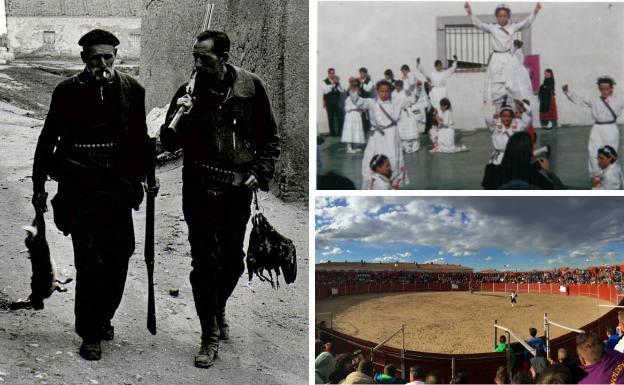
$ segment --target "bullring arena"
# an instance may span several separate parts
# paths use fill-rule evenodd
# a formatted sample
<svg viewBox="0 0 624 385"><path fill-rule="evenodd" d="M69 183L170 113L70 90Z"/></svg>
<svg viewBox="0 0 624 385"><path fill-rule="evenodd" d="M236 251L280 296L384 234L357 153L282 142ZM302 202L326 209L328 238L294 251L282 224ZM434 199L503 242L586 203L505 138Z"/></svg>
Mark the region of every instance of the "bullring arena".
<svg viewBox="0 0 624 385"><path fill-rule="evenodd" d="M393 333L403 324L405 325L405 349L439 353L466 353L489 352L493 350L493 320L519 333L522 337L529 338L528 329L532 326L542 331L544 312L553 320L574 328L579 328L595 320L599 311L604 314L595 298L579 296L561 296L556 294L520 293L517 305L512 309L508 294L500 292L475 292L471 295L468 291L412 292L337 296L318 301L315 310L320 314L332 313L331 325L334 330L366 340L380 342ZM566 330L554 327L550 335L554 338L567 334ZM398 335L386 344L397 348L401 348L401 339ZM609 301L599 301L605 305Z"/></svg>
<svg viewBox="0 0 624 385"><path fill-rule="evenodd" d="M333 266L317 267L316 302L316 329L330 339L334 354L360 352L374 362L376 370L381 371L384 365L391 363L402 372L415 364L429 370L438 370L447 382L458 372L466 373L470 383L491 383L498 367L507 363L506 353L494 353L494 339L510 330L513 350L517 357L514 369L518 371L524 349L517 341L529 339L529 327L536 327L539 336L545 337L544 317L546 312L550 323L547 340L551 357L563 346L575 357L577 332L592 331L605 338L608 327L617 325L617 305L622 303L623 296L619 284L569 283L521 283L509 282L497 283L475 282L471 270L456 265L430 266L418 266L419 273L412 272L411 281L403 278L410 275L400 270L407 268L398 264L367 264L359 266L345 279L344 270L335 262ZM512 309L509 294L513 289L519 293L518 304ZM371 270L383 270L390 269L382 279ZM438 282L417 282L424 274ZM558 323L571 328L567 331L552 324ZM341 272L332 278L330 268ZM507 329L494 328L494 321Z"/></svg>

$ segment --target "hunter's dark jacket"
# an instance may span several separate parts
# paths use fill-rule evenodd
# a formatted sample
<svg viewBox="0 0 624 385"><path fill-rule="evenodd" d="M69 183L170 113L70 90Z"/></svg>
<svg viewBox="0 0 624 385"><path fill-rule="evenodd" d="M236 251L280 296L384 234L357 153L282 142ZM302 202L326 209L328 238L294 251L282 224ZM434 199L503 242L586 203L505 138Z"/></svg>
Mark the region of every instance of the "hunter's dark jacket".
<svg viewBox="0 0 624 385"><path fill-rule="evenodd" d="M167 150L173 151L181 147L184 151L184 166L190 167L197 162L232 171L253 174L257 179L262 190L268 190L268 183L272 179L280 151L280 139L268 96L264 84L256 75L238 67L227 65L229 75L232 83L229 95L220 103L204 100L199 92L190 112L181 118L175 132L167 127L177 111L176 101L186 94L186 84L182 85L174 95L169 108L165 125L162 127L160 137L162 144ZM202 85L196 83L196 89Z"/></svg>
<svg viewBox="0 0 624 385"><path fill-rule="evenodd" d="M137 199L137 189L145 178L148 149L148 141L145 110L145 90L135 79L127 75L114 70L113 81L102 89L83 72L60 83L53 92L49 112L39 138L35 154L32 179L34 192L44 192L44 183L49 175L59 182L59 191L87 191L91 189L125 193L129 192L130 200L129 207L137 207L142 198L142 193ZM103 148L110 144L112 148Z"/></svg>

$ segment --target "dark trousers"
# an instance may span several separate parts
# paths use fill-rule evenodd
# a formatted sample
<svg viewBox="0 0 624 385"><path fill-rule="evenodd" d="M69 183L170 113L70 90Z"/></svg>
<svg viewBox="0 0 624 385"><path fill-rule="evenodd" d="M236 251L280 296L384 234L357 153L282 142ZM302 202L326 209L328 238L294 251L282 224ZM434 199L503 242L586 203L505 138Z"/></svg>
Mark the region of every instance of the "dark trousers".
<svg viewBox="0 0 624 385"><path fill-rule="evenodd" d="M183 212L188 226L192 260L192 268L190 279L196 308L202 327L202 340L214 338L216 331L211 328L210 318L225 310L226 304L244 270L244 256L243 245L246 228L250 215L252 192L246 189L234 188L218 191L208 191L205 184L185 178L183 189Z"/></svg>
<svg viewBox="0 0 624 385"><path fill-rule="evenodd" d="M326 108L328 117L330 136L341 136L342 132L344 117L344 113L340 107L339 99L333 98L328 98L326 102Z"/></svg>
<svg viewBox="0 0 624 385"><path fill-rule="evenodd" d="M121 301L124 289L128 268L129 259L134 251L135 242L131 208L119 207L114 201L106 200L100 200L91 208L81 209L76 222L71 231L75 265L77 271L75 304L76 332L84 339L99 339L104 328L109 325Z"/></svg>

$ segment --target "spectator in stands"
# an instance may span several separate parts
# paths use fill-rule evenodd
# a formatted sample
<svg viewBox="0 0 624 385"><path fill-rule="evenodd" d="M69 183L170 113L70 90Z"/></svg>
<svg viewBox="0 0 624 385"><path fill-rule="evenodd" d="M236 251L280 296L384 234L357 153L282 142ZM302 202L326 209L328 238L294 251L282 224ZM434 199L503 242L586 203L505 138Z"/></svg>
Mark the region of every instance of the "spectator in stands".
<svg viewBox="0 0 624 385"><path fill-rule="evenodd" d="M315 358L319 356L323 351L323 343L318 338L315 342Z"/></svg>
<svg viewBox="0 0 624 385"><path fill-rule="evenodd" d="M502 384L509 384L510 382L507 369L505 366L499 366L494 380L495 384L501 385Z"/></svg>
<svg viewBox="0 0 624 385"><path fill-rule="evenodd" d="M620 337L620 340L613 350L615 350L621 353L624 353L624 338L621 337L624 335L624 309L620 309L618 312L618 333Z"/></svg>
<svg viewBox="0 0 624 385"><path fill-rule="evenodd" d="M425 377L421 367L419 366L413 366L411 367L410 368L410 381L407 385L421 385L425 384Z"/></svg>
<svg viewBox="0 0 624 385"><path fill-rule="evenodd" d="M331 341L331 337L329 333L324 330L328 329L325 321L320 321L319 326L319 339L324 343L330 342Z"/></svg>
<svg viewBox="0 0 624 385"><path fill-rule="evenodd" d="M441 384L444 382L440 374L437 370L433 370L428 373L425 380L425 384Z"/></svg>
<svg viewBox="0 0 624 385"><path fill-rule="evenodd" d="M536 356L530 359L531 368L530 369L531 374L534 380L538 378L548 365L548 362L545 357L544 350L536 349Z"/></svg>
<svg viewBox="0 0 624 385"><path fill-rule="evenodd" d="M326 352L322 352L315 360L315 384L329 384L329 376L332 372L335 366L335 361L331 353Z"/></svg>
<svg viewBox="0 0 624 385"><path fill-rule="evenodd" d="M495 352L505 352L508 348L511 349L510 345L507 342L506 336L502 334L499 338L499 344L495 347ZM510 364L512 368L515 366L515 361L516 359L515 354L516 353L511 350L510 359Z"/></svg>
<svg viewBox="0 0 624 385"><path fill-rule="evenodd" d="M343 353L335 356L335 367L333 372L329 375L330 384L338 384L348 376L353 370L351 358L348 354Z"/></svg>
<svg viewBox="0 0 624 385"><path fill-rule="evenodd" d="M518 371L517 373L513 375L511 382L511 384L533 384L533 381L530 374L528 372L524 371Z"/></svg>
<svg viewBox="0 0 624 385"><path fill-rule="evenodd" d="M451 379L450 384L467 384L469 383L465 374L466 373L460 372L457 375Z"/></svg>
<svg viewBox="0 0 624 385"><path fill-rule="evenodd" d="M618 343L620 339L620 337L617 333L615 327L609 327L607 330L607 339L608 340L604 341L605 351L608 350L613 350Z"/></svg>
<svg viewBox="0 0 624 385"><path fill-rule="evenodd" d="M538 384L569 384L573 383L572 376L569 369L565 366L560 364L557 364L546 367L542 372L538 379Z"/></svg>
<svg viewBox="0 0 624 385"><path fill-rule="evenodd" d="M387 364L384 368L383 373L378 373L374 378L375 382L379 384L400 384L404 382L396 378L396 367L392 364Z"/></svg>
<svg viewBox="0 0 624 385"><path fill-rule="evenodd" d="M603 343L594 332L578 334L576 339L577 345L577 352L583 365L583 369L588 375L579 382L581 384L595 384L624 383L624 354L614 350L604 351Z"/></svg>
<svg viewBox="0 0 624 385"><path fill-rule="evenodd" d="M580 363L577 359L573 359L569 357L567 349L563 348L559 348L557 354L557 359L556 361L549 359L549 361L552 365L561 364L567 367L570 371L572 378L573 383L578 383L586 374L580 367Z"/></svg>
<svg viewBox="0 0 624 385"><path fill-rule="evenodd" d="M537 351L540 350L543 352L542 357L545 357L545 349L543 340L539 337L537 337L537 329L533 327L529 328L529 333L531 337L530 339L526 341L529 345ZM524 354L525 358L525 361L529 361L531 357L530 353L526 349Z"/></svg>
<svg viewBox="0 0 624 385"><path fill-rule="evenodd" d="M374 384L373 375L374 367L372 361L368 360L361 360L356 371L349 374L343 383L344 384Z"/></svg>

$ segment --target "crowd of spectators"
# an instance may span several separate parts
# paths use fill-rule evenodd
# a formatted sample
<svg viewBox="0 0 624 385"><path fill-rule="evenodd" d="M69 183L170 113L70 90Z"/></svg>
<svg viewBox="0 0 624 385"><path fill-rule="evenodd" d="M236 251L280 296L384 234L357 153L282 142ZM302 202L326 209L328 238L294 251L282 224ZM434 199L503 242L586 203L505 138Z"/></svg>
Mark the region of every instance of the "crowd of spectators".
<svg viewBox="0 0 624 385"><path fill-rule="evenodd" d="M555 283L564 285L589 283L618 284L622 284L622 266L604 266L579 269L556 269L549 271L540 271L518 272L509 271L501 272L478 272L474 273L460 272L447 272L443 273L433 272L389 271L316 271L316 285L323 286L346 284L389 284L393 283L410 284L414 283L421 284L431 283L454 284L505 283Z"/></svg>
<svg viewBox="0 0 624 385"><path fill-rule="evenodd" d="M543 337L538 336L536 328L529 328L529 338L524 342L536 352L530 352L524 348L512 350L510 366L501 365L493 375L492 382L499 384L624 384L624 308L618 312L618 325L609 327L602 337L593 332L579 333L576 337L576 352L570 353L566 348L560 348L547 354ZM319 324L316 343L315 384L441 384L445 383L456 384L470 383L470 373L461 372L450 379L444 379L437 370L429 370L419 365L411 366L403 379L393 364L387 364L380 372L375 372L375 366L360 350L353 352L334 355L330 333L320 333L325 325ZM494 351L503 352L508 349L514 349L502 335Z"/></svg>

